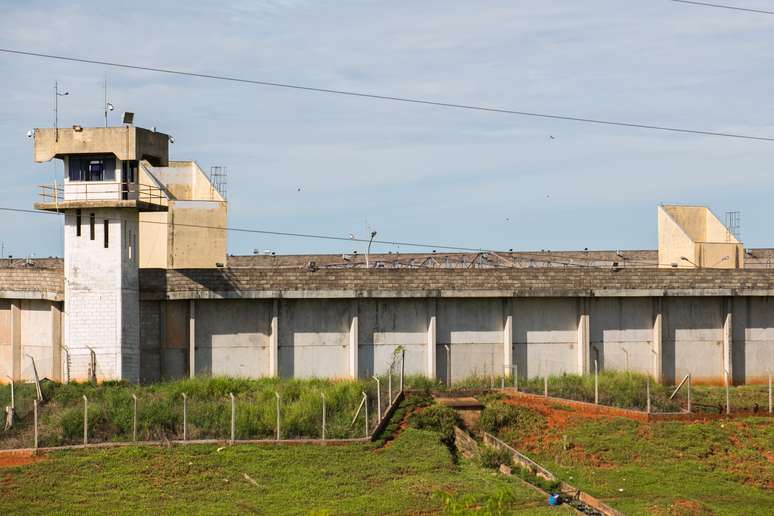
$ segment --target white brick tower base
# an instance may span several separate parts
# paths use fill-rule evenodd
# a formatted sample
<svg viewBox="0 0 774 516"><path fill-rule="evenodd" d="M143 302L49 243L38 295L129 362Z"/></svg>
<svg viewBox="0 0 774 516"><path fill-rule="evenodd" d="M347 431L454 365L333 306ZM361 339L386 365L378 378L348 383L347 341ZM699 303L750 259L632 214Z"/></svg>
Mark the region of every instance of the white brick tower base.
<svg viewBox="0 0 774 516"><path fill-rule="evenodd" d="M66 210L64 231L65 297L65 317L64 342L70 353L72 362L71 376L73 380L88 380L91 366L91 349L96 355L96 376L98 381L113 380L139 381L139 350L138 233L139 229L138 212L132 209L110 208L83 208L79 210ZM78 229L78 219L80 219L80 236ZM107 223L107 236L104 230Z"/></svg>

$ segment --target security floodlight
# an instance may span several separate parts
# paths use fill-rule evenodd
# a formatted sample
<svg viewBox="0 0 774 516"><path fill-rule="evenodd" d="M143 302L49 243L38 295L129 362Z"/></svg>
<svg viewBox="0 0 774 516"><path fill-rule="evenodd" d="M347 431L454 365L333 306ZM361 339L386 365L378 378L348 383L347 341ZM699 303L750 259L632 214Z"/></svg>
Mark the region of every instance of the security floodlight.
<svg viewBox="0 0 774 516"><path fill-rule="evenodd" d="M173 144L175 143L174 137L170 136L169 138L169 142Z"/></svg>
<svg viewBox="0 0 774 516"><path fill-rule="evenodd" d="M115 109L113 104L108 102L106 105L107 110L110 111L114 111L114 109Z"/></svg>
<svg viewBox="0 0 774 516"><path fill-rule="evenodd" d="M35 133L31 130L28 130L27 135L28 138L31 138L34 134Z"/></svg>
<svg viewBox="0 0 774 516"><path fill-rule="evenodd" d="M123 113L122 122L123 124L132 125L133 123L134 117L134 113L130 112L125 112Z"/></svg>

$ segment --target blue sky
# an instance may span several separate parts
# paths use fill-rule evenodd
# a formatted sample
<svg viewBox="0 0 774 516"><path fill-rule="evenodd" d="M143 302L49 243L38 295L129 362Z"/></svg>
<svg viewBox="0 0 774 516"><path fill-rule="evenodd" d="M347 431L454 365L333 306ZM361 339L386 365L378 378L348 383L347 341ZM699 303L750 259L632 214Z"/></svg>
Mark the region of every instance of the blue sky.
<svg viewBox="0 0 774 516"><path fill-rule="evenodd" d="M742 212L742 240L750 247L774 246L769 224L774 214L774 176L770 172L774 143L627 129L310 93L0 54L0 147L4 160L0 206L29 208L35 200L37 185L61 176L61 164L33 164L28 128L53 126L53 85L56 80L71 93L61 104L60 125L102 125L102 80L107 72L115 125L124 110L135 112L138 126L154 126L174 136L173 159L194 159L207 171L212 164L229 167L229 226L362 237L370 226L383 239L502 249L656 248L656 204L663 202L706 204L718 214L733 210ZM84 1L52 2L0 0L0 47L288 83L504 108L774 137L774 101L771 94L774 59L774 16L696 7L664 0L450 1L390 2L337 0L191 1L185 3ZM61 221L53 216L1 213L0 235L6 254L62 255ZM350 252L360 244L230 233L228 251L239 255L266 248L281 253ZM767 9L771 3L762 0L727 0L731 5Z"/></svg>

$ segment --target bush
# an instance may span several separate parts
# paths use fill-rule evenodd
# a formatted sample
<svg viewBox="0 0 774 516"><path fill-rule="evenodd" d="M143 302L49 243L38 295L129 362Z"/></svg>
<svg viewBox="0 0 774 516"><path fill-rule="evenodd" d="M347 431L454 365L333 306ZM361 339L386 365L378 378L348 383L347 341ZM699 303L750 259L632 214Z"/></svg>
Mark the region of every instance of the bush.
<svg viewBox="0 0 774 516"><path fill-rule="evenodd" d="M409 418L409 423L413 428L429 430L435 431L441 434L441 441L448 446L453 446L455 439L454 427L458 425L460 421L459 417L453 409L444 405L435 404L428 407L422 410L415 411Z"/></svg>
<svg viewBox="0 0 774 516"><path fill-rule="evenodd" d="M496 435L502 428L516 425L521 413L520 409L512 405L499 401L495 401L487 406L482 412L479 424L481 428L485 431Z"/></svg>
<svg viewBox="0 0 774 516"><path fill-rule="evenodd" d="M512 455L506 450L489 447L484 447L479 454L479 460L482 467L493 469L498 469L502 463L510 467L512 464Z"/></svg>

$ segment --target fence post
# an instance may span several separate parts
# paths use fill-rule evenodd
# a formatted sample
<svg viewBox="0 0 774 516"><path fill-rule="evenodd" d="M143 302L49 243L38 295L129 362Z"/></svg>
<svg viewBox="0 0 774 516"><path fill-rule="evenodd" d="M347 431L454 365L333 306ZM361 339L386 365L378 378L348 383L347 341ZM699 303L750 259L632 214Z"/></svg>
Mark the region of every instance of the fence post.
<svg viewBox="0 0 774 516"><path fill-rule="evenodd" d="M650 378L649 374L646 378L646 411L649 415L651 412L651 401L650 382Z"/></svg>
<svg viewBox="0 0 774 516"><path fill-rule="evenodd" d="M183 441L187 441L187 395L186 393L182 393L183 403Z"/></svg>
<svg viewBox="0 0 774 516"><path fill-rule="evenodd" d="M235 441L235 433L236 413L235 398L233 393L229 393L231 404L231 413L230 436L230 442L232 445Z"/></svg>
<svg viewBox="0 0 774 516"><path fill-rule="evenodd" d="M392 405L393 401L392 390L392 376L394 365L394 359L390 364L389 370L388 381L388 387L389 401L388 406Z"/></svg>
<svg viewBox="0 0 774 516"><path fill-rule="evenodd" d="M324 392L321 392L322 402L322 440L325 440L326 436L326 405L325 396Z"/></svg>
<svg viewBox="0 0 774 516"><path fill-rule="evenodd" d="M449 345L443 344L446 352L446 384L447 388L451 386L451 351Z"/></svg>
<svg viewBox="0 0 774 516"><path fill-rule="evenodd" d="M692 409L691 404L691 375L689 372L687 380L687 409L688 413L691 413Z"/></svg>
<svg viewBox="0 0 774 516"><path fill-rule="evenodd" d="M772 413L773 406L772 403L772 376L771 372L769 372L768 379L768 393L769 409L769 413Z"/></svg>
<svg viewBox="0 0 774 516"><path fill-rule="evenodd" d="M726 406L726 414L730 416L730 397L729 378L729 374L727 369L724 369L725 384Z"/></svg>
<svg viewBox="0 0 774 516"><path fill-rule="evenodd" d="M137 402L138 398L137 398L136 394L132 394L133 402L133 442L137 442Z"/></svg>
<svg viewBox="0 0 774 516"><path fill-rule="evenodd" d="M377 388L377 411L378 419L380 422L382 417L381 404L380 381L376 375L375 374L373 377L376 382Z"/></svg>
<svg viewBox="0 0 774 516"><path fill-rule="evenodd" d="M517 362L514 360L512 367L512 372L514 380L514 388L517 393L518 391L518 369Z"/></svg>
<svg viewBox="0 0 774 516"><path fill-rule="evenodd" d="M548 377L546 376L544 376L544 397L548 397Z"/></svg>
<svg viewBox="0 0 774 516"><path fill-rule="evenodd" d="M363 391L362 393L364 402L364 406L365 412L364 411L365 419L365 437L369 437L369 431L368 410L368 403L367 394Z"/></svg>
<svg viewBox="0 0 774 516"><path fill-rule="evenodd" d="M275 391L276 403L276 440L279 441L281 436L280 425L280 397L279 393Z"/></svg>
<svg viewBox="0 0 774 516"><path fill-rule="evenodd" d="M594 379L595 399L594 403L599 405L599 398L598 393L599 395L598 384L598 361L596 358L594 361L595 376Z"/></svg>
<svg viewBox="0 0 774 516"><path fill-rule="evenodd" d="M8 376L10 380L10 385L11 403L11 407L14 411L15 409L15 388L14 381L12 377Z"/></svg>
<svg viewBox="0 0 774 516"><path fill-rule="evenodd" d="M85 447L88 443L88 400L85 394L82 396L84 403L84 408L83 431L83 443Z"/></svg>
<svg viewBox="0 0 774 516"><path fill-rule="evenodd" d="M34 448L37 449L38 447L38 399L33 400L34 414Z"/></svg>
<svg viewBox="0 0 774 516"><path fill-rule="evenodd" d="M406 350L404 349L405 350L401 350L400 357L400 392L403 392L403 376L406 371Z"/></svg>

